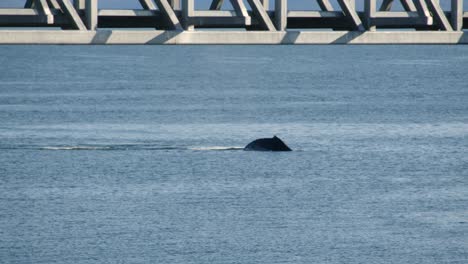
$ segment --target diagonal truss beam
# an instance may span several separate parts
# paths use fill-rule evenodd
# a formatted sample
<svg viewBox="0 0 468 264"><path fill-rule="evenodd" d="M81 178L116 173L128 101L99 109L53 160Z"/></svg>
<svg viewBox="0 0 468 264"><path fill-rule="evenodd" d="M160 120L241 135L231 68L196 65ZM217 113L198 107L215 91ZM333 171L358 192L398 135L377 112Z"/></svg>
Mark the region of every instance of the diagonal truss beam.
<svg viewBox="0 0 468 264"><path fill-rule="evenodd" d="M328 1L330 0L317 0L318 4L320 7L322 11L334 11L334 9L330 2Z"/></svg>
<svg viewBox="0 0 468 264"><path fill-rule="evenodd" d="M362 22L357 13L354 7L354 4L352 3L348 0L338 0L338 2L345 15L350 18L351 22L354 24L355 28L359 31L364 31L365 29Z"/></svg>
<svg viewBox="0 0 468 264"><path fill-rule="evenodd" d="M250 25L251 21L251 19L246 7L244 4L243 0L229 0L237 16L246 18L245 23L246 25ZM213 0L210 6L210 10L221 10L222 6L224 2L223 0Z"/></svg>
<svg viewBox="0 0 468 264"><path fill-rule="evenodd" d="M420 16L431 17L431 15L428 8L426 3L425 0L414 0L414 2L416 9Z"/></svg>
<svg viewBox="0 0 468 264"><path fill-rule="evenodd" d="M453 31L453 29L450 23L440 5L437 0L426 0L427 5L433 16L442 29L448 31Z"/></svg>
<svg viewBox="0 0 468 264"><path fill-rule="evenodd" d="M223 4L224 0L213 0L210 6L210 10L221 10L221 8Z"/></svg>
<svg viewBox="0 0 468 264"><path fill-rule="evenodd" d="M36 3L36 7L39 11L41 13L47 17L47 24L53 24L54 22L54 17L51 12L46 0L37 0Z"/></svg>
<svg viewBox="0 0 468 264"><path fill-rule="evenodd" d="M139 0L140 3L143 8L143 9L150 10L156 10L156 7L152 0Z"/></svg>
<svg viewBox="0 0 468 264"><path fill-rule="evenodd" d="M269 31L276 31L276 29L273 23L270 18L261 2L258 0L247 0L252 9L253 13L259 22L260 26L265 29Z"/></svg>
<svg viewBox="0 0 468 264"><path fill-rule="evenodd" d="M24 8L33 8L34 6L34 0L27 0L25 3Z"/></svg>
<svg viewBox="0 0 468 264"><path fill-rule="evenodd" d="M152 0L139 0L140 3L144 9L150 10L155 11L153 10L159 9L163 16L166 21L168 22L170 29L175 30L183 30L182 26L173 9L172 8L170 3L166 0L155 0L156 4L156 6Z"/></svg>
<svg viewBox="0 0 468 264"><path fill-rule="evenodd" d="M249 15L245 6L243 2L243 0L230 0L230 2L234 9L237 15L243 17L248 17ZM224 0L213 0L210 6L210 10L221 10Z"/></svg>
<svg viewBox="0 0 468 264"><path fill-rule="evenodd" d="M60 5L58 4L57 0L47 0L47 3L50 5L48 6L54 9L60 9Z"/></svg>
<svg viewBox="0 0 468 264"><path fill-rule="evenodd" d="M390 11L392 7L394 0L383 0L383 1L379 9L379 11Z"/></svg>
<svg viewBox="0 0 468 264"><path fill-rule="evenodd" d="M47 0L49 7L56 9L60 9L60 5L59 7L57 0ZM25 3L24 8L32 8L36 6L35 4L36 0L27 0Z"/></svg>
<svg viewBox="0 0 468 264"><path fill-rule="evenodd" d="M403 7L405 11L410 12L416 12L417 10L415 6L415 5L412 0L400 0Z"/></svg>
<svg viewBox="0 0 468 264"><path fill-rule="evenodd" d="M420 17L424 17L427 18L427 25L432 25L433 23L433 18L426 4L425 0L414 0L414 3L416 10L418 13Z"/></svg>
<svg viewBox="0 0 468 264"><path fill-rule="evenodd" d="M230 0L231 3L237 15L243 17L248 17L249 15L245 6L242 0Z"/></svg>
<svg viewBox="0 0 468 264"><path fill-rule="evenodd" d="M401 4L406 12L416 12L416 8L412 0L400 0ZM379 11L390 11L392 7L394 0L383 0L383 1L379 9Z"/></svg>
<svg viewBox="0 0 468 264"><path fill-rule="evenodd" d="M155 0L156 4L158 8L162 13L166 20L169 22L171 29L178 30L183 30L182 26L174 11L171 6L167 0Z"/></svg>
<svg viewBox="0 0 468 264"><path fill-rule="evenodd" d="M76 29L81 30L86 30L86 27L81 19L79 15L69 0L58 0L58 2L61 8L65 14L70 20L72 24Z"/></svg>

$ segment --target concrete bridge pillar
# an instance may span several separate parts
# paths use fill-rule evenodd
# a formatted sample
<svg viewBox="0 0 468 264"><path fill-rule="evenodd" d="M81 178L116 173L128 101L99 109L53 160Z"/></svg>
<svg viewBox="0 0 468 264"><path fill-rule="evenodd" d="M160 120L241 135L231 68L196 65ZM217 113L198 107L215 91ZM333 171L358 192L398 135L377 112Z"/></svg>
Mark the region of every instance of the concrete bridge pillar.
<svg viewBox="0 0 468 264"><path fill-rule="evenodd" d="M194 30L194 27L191 21L191 17L193 17L194 13L194 0L182 0L182 13L183 27L185 30L192 31Z"/></svg>
<svg viewBox="0 0 468 264"><path fill-rule="evenodd" d="M98 0L87 0L85 1L86 19L86 25L88 30L97 30L98 22Z"/></svg>
<svg viewBox="0 0 468 264"><path fill-rule="evenodd" d="M365 24L366 28L370 31L375 31L376 29L373 19L374 19L376 11L376 0L365 0L364 4L365 18Z"/></svg>
<svg viewBox="0 0 468 264"><path fill-rule="evenodd" d="M451 22L453 30L457 31L461 31L463 27L463 0L452 0L451 3Z"/></svg>
<svg viewBox="0 0 468 264"><path fill-rule="evenodd" d="M285 31L287 27L287 0L275 0L275 25L277 30L280 31Z"/></svg>

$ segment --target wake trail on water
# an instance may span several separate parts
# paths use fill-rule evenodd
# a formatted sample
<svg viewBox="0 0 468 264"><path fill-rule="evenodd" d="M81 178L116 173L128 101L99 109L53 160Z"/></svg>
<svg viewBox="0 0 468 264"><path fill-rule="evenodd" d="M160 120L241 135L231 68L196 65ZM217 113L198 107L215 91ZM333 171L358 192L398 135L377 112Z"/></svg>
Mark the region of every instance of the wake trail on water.
<svg viewBox="0 0 468 264"><path fill-rule="evenodd" d="M108 147L101 147L83 146L45 146L47 147L42 147L39 149L44 150L109 150L112 148Z"/></svg>
<svg viewBox="0 0 468 264"><path fill-rule="evenodd" d="M114 145L51 145L47 146L29 145L20 145L0 146L0 149L9 149L7 150L22 149L38 150L49 151L122 151L131 150L135 151L142 150L167 151L173 150L176 151L228 151L243 150L243 147L235 146L165 146L149 145L137 144L133 145L129 144L123 145L116 144Z"/></svg>
<svg viewBox="0 0 468 264"><path fill-rule="evenodd" d="M189 148L190 150L201 151L221 151L238 150L242 150L245 148L243 147L237 147L233 146L229 147L223 146L213 146L209 147L193 147Z"/></svg>

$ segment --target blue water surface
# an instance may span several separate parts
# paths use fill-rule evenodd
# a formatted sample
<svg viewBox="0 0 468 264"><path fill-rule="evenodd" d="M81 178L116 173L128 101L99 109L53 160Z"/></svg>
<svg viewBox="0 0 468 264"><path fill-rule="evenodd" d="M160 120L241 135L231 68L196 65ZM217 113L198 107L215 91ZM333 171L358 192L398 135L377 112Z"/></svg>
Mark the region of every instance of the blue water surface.
<svg viewBox="0 0 468 264"><path fill-rule="evenodd" d="M341 263L468 263L468 47L462 46L0 46L0 263ZM295 151L287 153L245 152L241 149L254 138L280 136Z"/></svg>

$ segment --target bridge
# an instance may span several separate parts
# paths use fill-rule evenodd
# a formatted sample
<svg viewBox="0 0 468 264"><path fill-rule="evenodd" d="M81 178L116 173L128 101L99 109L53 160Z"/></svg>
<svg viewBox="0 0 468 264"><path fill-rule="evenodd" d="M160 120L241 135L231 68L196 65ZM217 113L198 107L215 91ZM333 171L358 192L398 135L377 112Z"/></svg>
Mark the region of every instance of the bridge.
<svg viewBox="0 0 468 264"><path fill-rule="evenodd" d="M358 0L358 6L355 0L315 0L319 10L289 10L287 0L212 0L210 7L205 10L195 9L195 0L132 0L140 5L141 9L98 9L98 0L25 0L24 8L0 8L0 44L468 44L468 35L462 30L468 28L468 12L464 12L464 0ZM228 1L232 10L222 9ZM403 8L395 10L395 4L399 4Z"/></svg>

